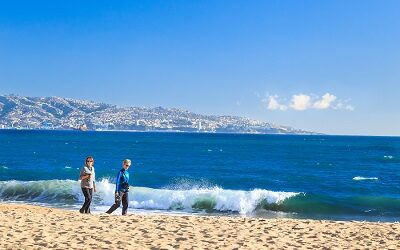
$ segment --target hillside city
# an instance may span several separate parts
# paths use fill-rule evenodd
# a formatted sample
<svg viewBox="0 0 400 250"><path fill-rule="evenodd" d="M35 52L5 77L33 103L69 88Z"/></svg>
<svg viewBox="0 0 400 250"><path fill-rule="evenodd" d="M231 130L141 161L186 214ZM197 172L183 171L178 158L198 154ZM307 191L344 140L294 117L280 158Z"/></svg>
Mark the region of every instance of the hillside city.
<svg viewBox="0 0 400 250"><path fill-rule="evenodd" d="M53 129L62 130L69 129L92 130L100 131L105 130L150 131L202 132L216 133L220 132L229 133L250 133L273 134L314 134L314 133L301 130L297 130L293 128L241 117L233 116L221 116L196 114L182 109L157 107L156 108L134 107L118 107L113 105L83 100L78 100L69 98L53 97L25 97L13 95L0 95L0 129Z"/></svg>

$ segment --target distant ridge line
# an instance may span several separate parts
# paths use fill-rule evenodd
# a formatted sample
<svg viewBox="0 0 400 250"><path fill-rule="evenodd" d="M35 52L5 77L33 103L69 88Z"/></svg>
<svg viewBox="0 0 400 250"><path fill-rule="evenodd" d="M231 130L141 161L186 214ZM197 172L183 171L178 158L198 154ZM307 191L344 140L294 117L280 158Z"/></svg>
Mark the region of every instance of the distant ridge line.
<svg viewBox="0 0 400 250"><path fill-rule="evenodd" d="M318 133L301 130L275 124L237 116L219 115L221 116L197 114L184 109L157 107L153 108L139 107L119 107L115 105L71 98L55 97L27 97L15 95L0 95L0 129L82 129L83 127L88 130L115 130L138 131L156 131L189 132L234 133L279 134L318 134Z"/></svg>

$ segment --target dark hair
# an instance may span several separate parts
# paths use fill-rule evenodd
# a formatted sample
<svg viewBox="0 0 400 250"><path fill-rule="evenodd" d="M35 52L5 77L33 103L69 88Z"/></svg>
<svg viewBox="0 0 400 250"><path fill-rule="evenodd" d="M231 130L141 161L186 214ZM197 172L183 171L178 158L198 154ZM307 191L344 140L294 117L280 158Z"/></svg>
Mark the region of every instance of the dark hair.
<svg viewBox="0 0 400 250"><path fill-rule="evenodd" d="M87 158L86 156L85 164L87 165L88 160L91 160L89 159L93 160L94 163L94 158L92 156L88 156Z"/></svg>

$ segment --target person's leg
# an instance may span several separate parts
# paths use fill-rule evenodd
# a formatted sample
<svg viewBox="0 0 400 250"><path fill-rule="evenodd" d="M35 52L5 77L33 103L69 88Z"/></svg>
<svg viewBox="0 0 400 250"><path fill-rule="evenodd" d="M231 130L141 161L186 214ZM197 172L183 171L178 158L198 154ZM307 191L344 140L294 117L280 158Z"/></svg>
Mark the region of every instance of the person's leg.
<svg viewBox="0 0 400 250"><path fill-rule="evenodd" d="M85 213L90 213L90 207L93 195L93 189L89 188L88 190L89 194L89 199L88 204L85 210Z"/></svg>
<svg viewBox="0 0 400 250"><path fill-rule="evenodd" d="M117 199L113 205L112 205L108 211L105 212L109 214L110 214L116 210L116 209L120 207L121 203L121 198L118 202Z"/></svg>
<svg viewBox="0 0 400 250"><path fill-rule="evenodd" d="M84 195L85 199L85 201L82 207L79 211L82 213L85 213L89 202L90 202L90 194L87 188L82 188L82 191Z"/></svg>
<svg viewBox="0 0 400 250"><path fill-rule="evenodd" d="M126 215L127 214L128 204L129 198L128 200L129 195L128 197L128 192L125 192L122 197L122 204L123 206L122 211L122 215Z"/></svg>

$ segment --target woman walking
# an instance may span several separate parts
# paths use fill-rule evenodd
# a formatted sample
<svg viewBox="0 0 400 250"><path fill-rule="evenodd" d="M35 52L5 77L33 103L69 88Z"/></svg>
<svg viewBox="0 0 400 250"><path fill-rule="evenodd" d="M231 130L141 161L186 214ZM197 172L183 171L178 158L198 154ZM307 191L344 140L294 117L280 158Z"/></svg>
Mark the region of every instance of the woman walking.
<svg viewBox="0 0 400 250"><path fill-rule="evenodd" d="M80 172L81 188L83 193L85 197L85 201L82 207L79 211L81 212L79 213L89 213L90 215L90 207L92 199L93 193L94 192L96 192L95 175L94 163L94 159L92 156L88 156L85 161L85 165L81 168Z"/></svg>
<svg viewBox="0 0 400 250"><path fill-rule="evenodd" d="M129 178L129 172L127 171L131 165L131 160L127 159L125 159L122 164L122 169L118 172L116 181L115 198L115 202L106 213L110 214L118 208L120 207L121 201L123 206L122 209L122 215L126 215L127 213L128 206Z"/></svg>

